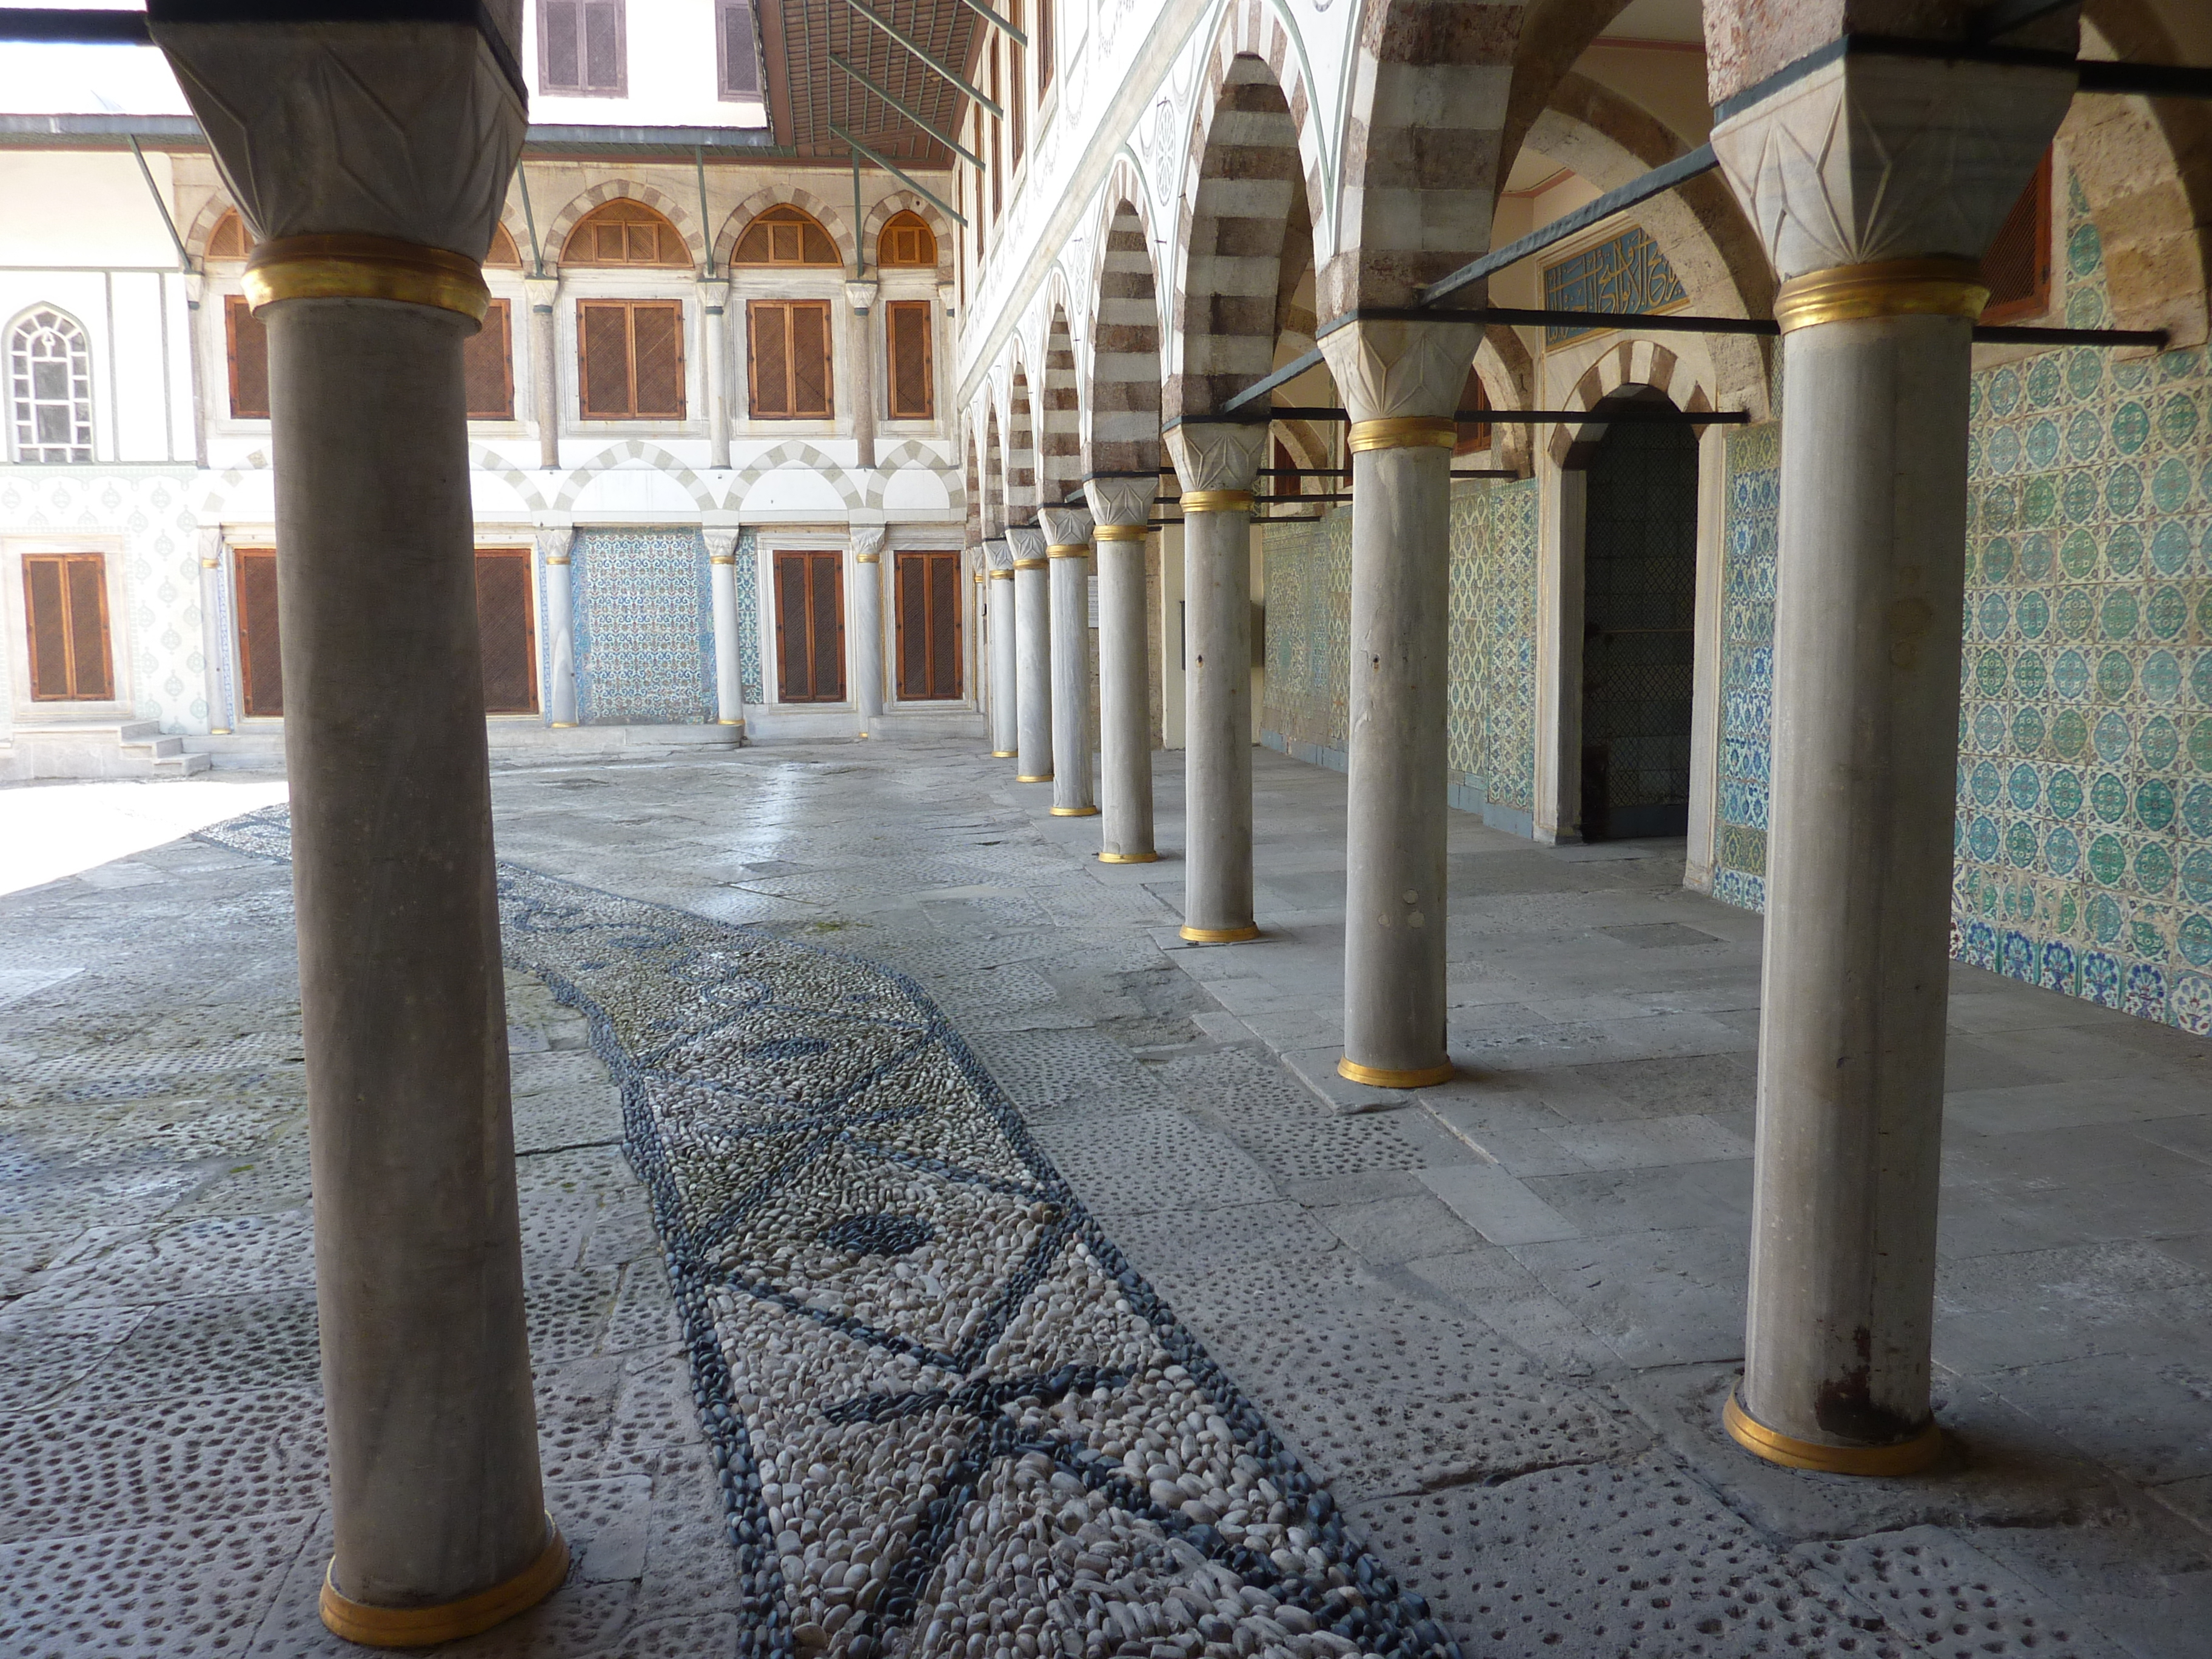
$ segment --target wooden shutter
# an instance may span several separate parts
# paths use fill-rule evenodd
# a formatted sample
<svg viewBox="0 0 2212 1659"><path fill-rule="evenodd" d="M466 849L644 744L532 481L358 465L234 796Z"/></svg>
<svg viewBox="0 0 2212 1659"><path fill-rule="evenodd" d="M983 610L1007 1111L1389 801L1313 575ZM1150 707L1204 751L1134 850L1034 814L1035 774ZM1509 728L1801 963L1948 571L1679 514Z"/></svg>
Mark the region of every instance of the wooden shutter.
<svg viewBox="0 0 2212 1659"><path fill-rule="evenodd" d="M755 99L761 95L759 63L751 0L719 0L720 20L720 95L725 99L738 98Z"/></svg>
<svg viewBox="0 0 2212 1659"><path fill-rule="evenodd" d="M1486 422L1462 422L1458 424L1455 454L1463 454L1487 450L1492 445L1492 425ZM1458 408L1462 410L1490 408L1486 392L1477 372L1470 366L1458 402Z"/></svg>
<svg viewBox="0 0 2212 1659"><path fill-rule="evenodd" d="M622 0L582 0L585 89L592 94L621 95L625 89L625 63L624 17Z"/></svg>
<svg viewBox="0 0 2212 1659"><path fill-rule="evenodd" d="M942 700L959 697L960 579L959 554L952 550L896 553L898 695L902 700Z"/></svg>
<svg viewBox="0 0 2212 1659"><path fill-rule="evenodd" d="M634 373L633 409L637 416L680 420L685 413L681 301L632 301L629 306Z"/></svg>
<svg viewBox="0 0 2212 1659"><path fill-rule="evenodd" d="M754 301L749 302L750 412L757 418L830 418L832 412L830 302L820 301Z"/></svg>
<svg viewBox="0 0 2212 1659"><path fill-rule="evenodd" d="M520 548L477 550L475 569L485 713L489 714L532 713L538 708L532 610L528 550Z"/></svg>
<svg viewBox="0 0 2212 1659"><path fill-rule="evenodd" d="M244 710L251 717L276 717L283 714L283 694L278 614L278 594L275 552L269 549L240 549L235 555L239 640Z"/></svg>
<svg viewBox="0 0 2212 1659"><path fill-rule="evenodd" d="M513 392L510 303L506 298L491 300L479 331L464 343L464 372L468 416L472 419L505 420L513 418Z"/></svg>
<svg viewBox="0 0 2212 1659"><path fill-rule="evenodd" d="M629 360L629 307L620 301L580 301L578 310L581 415L586 418L623 418L634 414Z"/></svg>
<svg viewBox="0 0 2212 1659"><path fill-rule="evenodd" d="M826 551L778 552L775 556L776 580L776 645L780 698L785 702L840 702L845 698L841 553Z"/></svg>
<svg viewBox="0 0 2212 1659"><path fill-rule="evenodd" d="M266 327L252 314L244 296L226 296L225 313L231 415L234 419L270 419Z"/></svg>
<svg viewBox="0 0 2212 1659"><path fill-rule="evenodd" d="M106 609L104 556L95 553L26 556L22 560L33 700L37 701L109 701L114 696Z"/></svg>
<svg viewBox="0 0 2212 1659"><path fill-rule="evenodd" d="M625 85L625 21L623 0L538 0L540 91L570 95L623 95Z"/></svg>
<svg viewBox="0 0 2212 1659"><path fill-rule="evenodd" d="M1981 276L1990 294L1980 320L1994 324L2039 314L2049 308L2051 265L2051 153L2046 150L2027 186L2013 205L1980 261Z"/></svg>
<svg viewBox="0 0 2212 1659"><path fill-rule="evenodd" d="M888 346L890 418L930 420L933 416L933 354L930 337L931 306L927 301L890 301L885 307Z"/></svg>

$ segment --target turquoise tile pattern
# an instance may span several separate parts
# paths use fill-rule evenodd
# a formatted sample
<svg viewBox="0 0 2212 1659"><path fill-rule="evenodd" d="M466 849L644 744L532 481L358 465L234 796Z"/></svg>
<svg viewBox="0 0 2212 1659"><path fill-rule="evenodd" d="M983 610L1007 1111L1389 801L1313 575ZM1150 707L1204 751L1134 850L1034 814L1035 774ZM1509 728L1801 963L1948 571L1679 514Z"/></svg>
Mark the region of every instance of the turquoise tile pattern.
<svg viewBox="0 0 2212 1659"><path fill-rule="evenodd" d="M1972 385L1967 567L1953 921L1954 954L1961 960L2200 1034L2212 1032L2212 365L2200 349L2142 359L2084 348L2056 350L1977 373ZM1766 707L1771 655L1774 519L1772 428L1732 434L1729 453L1724 732L1717 896L1753 908L1763 900ZM2069 182L2063 244L2069 325L2096 327L2110 319L2100 245L2080 188Z"/></svg>
<svg viewBox="0 0 2212 1659"><path fill-rule="evenodd" d="M713 723L715 720L712 599L705 543L697 530L596 529L578 531L571 550L579 720L585 725Z"/></svg>

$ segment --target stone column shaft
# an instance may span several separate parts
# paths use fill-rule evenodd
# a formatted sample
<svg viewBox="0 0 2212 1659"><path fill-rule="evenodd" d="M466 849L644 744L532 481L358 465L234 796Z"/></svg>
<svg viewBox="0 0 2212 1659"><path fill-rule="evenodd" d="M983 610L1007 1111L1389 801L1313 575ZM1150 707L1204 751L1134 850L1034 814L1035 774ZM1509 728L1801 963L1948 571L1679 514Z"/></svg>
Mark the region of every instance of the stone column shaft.
<svg viewBox="0 0 2212 1659"><path fill-rule="evenodd" d="M854 556L852 603L852 631L857 737L875 736L883 706L884 676L881 560L888 537L883 528L854 526L851 532Z"/></svg>
<svg viewBox="0 0 2212 1659"><path fill-rule="evenodd" d="M1099 811L1092 794L1092 733L1090 635L1090 514L1076 508L1044 508L1039 514L1048 530L1048 575L1051 586L1050 656L1052 690L1054 797L1051 815L1060 817L1095 816Z"/></svg>
<svg viewBox="0 0 2212 1659"><path fill-rule="evenodd" d="M714 529L703 532L708 550L713 608L718 723L737 728L741 737L745 720L739 630L741 623L737 598L736 561L740 532L734 529Z"/></svg>
<svg viewBox="0 0 2212 1659"><path fill-rule="evenodd" d="M578 725L577 690L574 646L572 558L574 528L563 526L538 532L537 540L542 559L547 635L544 649L547 669L546 721L553 728L568 728Z"/></svg>
<svg viewBox="0 0 2212 1659"><path fill-rule="evenodd" d="M1053 711L1051 654L1052 595L1044 532L1033 526L1010 526L1006 533L1013 554L1016 690L1017 782L1037 783L1053 781Z"/></svg>
<svg viewBox="0 0 2212 1659"><path fill-rule="evenodd" d="M538 428L541 468L548 471L560 469L561 405L556 338L556 305L560 284L556 276L526 278L525 288L530 308L529 325L532 416Z"/></svg>
<svg viewBox="0 0 2212 1659"><path fill-rule="evenodd" d="M226 601L225 546L219 529L207 526L199 532L200 592L209 734L229 734L236 724L229 659L229 608Z"/></svg>
<svg viewBox="0 0 2212 1659"><path fill-rule="evenodd" d="M852 343L853 385L853 430L856 445L858 466L874 468L877 457L877 399L874 368L874 339L873 307L879 285L875 280L848 281L845 285L851 319L848 337Z"/></svg>
<svg viewBox="0 0 2212 1659"><path fill-rule="evenodd" d="M730 368L726 314L730 285L726 277L700 283L704 335L706 401L709 443L709 468L726 471L730 465L730 429L727 409Z"/></svg>
<svg viewBox="0 0 2212 1659"><path fill-rule="evenodd" d="M992 538L982 544L988 568L984 589L985 623L988 636L989 709L994 758L1018 758L1015 580L1010 547L1003 538Z"/></svg>
<svg viewBox="0 0 2212 1659"><path fill-rule="evenodd" d="M1149 708L1150 676L1146 560L1148 524L1158 486L1156 475L1139 478L1093 478L1085 486L1092 505L1099 596L1099 715L1102 860L1111 864L1156 861Z"/></svg>

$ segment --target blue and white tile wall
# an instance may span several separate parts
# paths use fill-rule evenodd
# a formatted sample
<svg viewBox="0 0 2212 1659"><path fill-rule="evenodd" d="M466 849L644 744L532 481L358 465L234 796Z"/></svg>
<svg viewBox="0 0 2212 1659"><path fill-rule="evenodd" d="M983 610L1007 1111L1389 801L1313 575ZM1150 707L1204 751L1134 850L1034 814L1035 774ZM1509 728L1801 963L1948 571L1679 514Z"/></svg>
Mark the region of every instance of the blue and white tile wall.
<svg viewBox="0 0 2212 1659"><path fill-rule="evenodd" d="M1953 921L1954 953L1962 960L2198 1033L2212 1032L2212 366L2201 349L2135 360L2086 347L2051 352L1978 373L1972 385L1966 599ZM1717 894L1753 908L1762 900L1766 651L1771 641L1773 502L1750 431L1731 440L1722 832ZM2069 179L2061 216L2066 322L2095 327L2110 319L2101 248L2084 198Z"/></svg>
<svg viewBox="0 0 2212 1659"><path fill-rule="evenodd" d="M760 647L757 532L749 526L740 531L735 548L733 569L738 634L739 672L743 698L749 708L760 706L766 701Z"/></svg>
<svg viewBox="0 0 2212 1659"><path fill-rule="evenodd" d="M717 717L714 685L713 613L706 546L697 530L579 530L571 551L578 718L584 725L712 723Z"/></svg>

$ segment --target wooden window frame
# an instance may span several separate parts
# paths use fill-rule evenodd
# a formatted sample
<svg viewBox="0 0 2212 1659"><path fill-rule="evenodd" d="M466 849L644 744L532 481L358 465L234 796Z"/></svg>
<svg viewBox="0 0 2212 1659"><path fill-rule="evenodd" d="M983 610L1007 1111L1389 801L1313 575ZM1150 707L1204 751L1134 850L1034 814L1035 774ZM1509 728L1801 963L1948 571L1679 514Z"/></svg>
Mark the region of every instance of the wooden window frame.
<svg viewBox="0 0 2212 1659"><path fill-rule="evenodd" d="M267 421L271 418L267 404L268 384L265 326L254 318L247 300L241 295L225 295L225 349L228 394L228 411L229 419ZM241 410L240 405L238 340L241 325L264 329L262 356L262 392L264 406L257 410Z"/></svg>
<svg viewBox="0 0 2212 1659"><path fill-rule="evenodd" d="M579 27L577 47L578 85L554 85L550 64L550 36L547 22L548 0L536 0L535 11L538 46L538 92L544 96L627 99L627 0L562 0L562 3L576 3ZM586 4L611 4L616 15L616 76L613 87L591 87L586 34Z"/></svg>
<svg viewBox="0 0 2212 1659"><path fill-rule="evenodd" d="M1023 92L1027 52L1024 46L1010 40L1008 46L1009 79L1008 88L1011 95L1006 102L1012 122L1009 164L1011 172L1018 173L1026 153L1026 106ZM1018 29L1023 25L1021 0L1004 0L1009 21Z"/></svg>
<svg viewBox="0 0 2212 1659"><path fill-rule="evenodd" d="M96 550L26 554L21 561L30 701L36 702L113 703L118 701L109 601L106 555ZM70 608L70 566L90 562L98 573L94 590L97 597L99 637L103 655L105 690L96 695L78 691L76 629ZM60 694L40 693L39 630L33 608L33 568L47 565L58 567L64 679L70 689Z"/></svg>
<svg viewBox="0 0 2212 1659"><path fill-rule="evenodd" d="M965 621L963 612L960 553L956 550L895 550L893 556L893 694L899 702L939 702L960 701L965 694L963 664ZM951 619L952 688L915 696L905 689L904 586L910 560L920 563L923 589L925 665L928 659L930 608L929 572L933 561L948 560L953 562L954 580Z"/></svg>
<svg viewBox="0 0 2212 1659"><path fill-rule="evenodd" d="M97 428L93 392L94 363L90 335L77 319L58 306L39 303L18 319L5 337L5 361L0 361L0 385L4 385L9 436L3 453L23 465L86 465L97 459ZM37 388L37 366L57 361L31 356L36 337L43 333L59 342L67 392L61 400L41 396ZM59 443L47 442L37 431L40 408L66 408L70 435ZM72 452L58 458L45 453L55 450Z"/></svg>
<svg viewBox="0 0 2212 1659"><path fill-rule="evenodd" d="M504 396L503 407L495 412L470 408L465 417L471 422L512 422L516 419L514 406L514 341L512 325L512 302L507 298L494 296L489 301L485 318L480 331L464 344L465 359L470 346L484 337L497 316L504 349L499 353ZM465 367L465 393L466 385Z"/></svg>
<svg viewBox="0 0 2212 1659"><path fill-rule="evenodd" d="M765 101L766 92L754 0L715 0L718 100L724 101ZM752 69L757 86L750 92L733 88L731 79L728 46L728 15L741 9L746 15L753 57Z"/></svg>
<svg viewBox="0 0 2212 1659"><path fill-rule="evenodd" d="M688 364L685 354L684 301L672 299L630 299L580 296L575 307L578 374L578 417L580 421L652 421L678 423L688 419ZM583 317L586 307L620 307L625 311L624 337L628 400L631 412L612 413L589 410L586 405L590 386L586 357L586 332ZM639 309L668 309L675 314L675 380L679 406L675 412L636 413L638 365L635 321Z"/></svg>
<svg viewBox="0 0 2212 1659"><path fill-rule="evenodd" d="M765 421L831 421L835 419L835 342L831 331L835 321L831 302L826 300L751 299L746 301L746 333L745 351L749 419ZM823 314L823 374L824 410L821 412L762 412L759 387L759 358L757 345L757 318L764 311L773 309L789 314L802 307L819 310ZM787 409L796 403L796 359L789 346L791 330L786 320Z"/></svg>
<svg viewBox="0 0 2212 1659"><path fill-rule="evenodd" d="M770 563L777 702L792 705L838 704L851 701L848 653L845 583L842 553L834 549L778 549L772 553ZM813 628L815 611L812 572L826 566L836 587L835 659L838 675L837 690L830 696L812 692L813 665L817 658ZM783 583L786 561L804 561L809 574L802 612L807 621L808 636L804 647L808 665L809 696L793 696L789 689L791 654L785 628L786 606Z"/></svg>
<svg viewBox="0 0 2212 1659"><path fill-rule="evenodd" d="M793 203L772 204L746 222L733 240L727 264L732 270L842 270L844 262L837 249L836 237L818 218ZM799 258L790 260L777 259L773 253L774 230L787 227L799 232ZM750 258L744 253L744 246L756 229L766 229L771 253L767 259ZM810 229L820 236L831 256L826 259L809 259L805 257L806 234Z"/></svg>
<svg viewBox="0 0 2212 1659"><path fill-rule="evenodd" d="M918 213L905 208L891 216L878 234L877 261L879 270L934 270L939 262L939 240L933 228ZM894 234L906 233L910 228L928 239L929 257L924 259L908 260L887 256L886 248ZM903 220L912 220L912 228L899 223ZM958 173L956 168L956 192Z"/></svg>
<svg viewBox="0 0 2212 1659"><path fill-rule="evenodd" d="M886 421L934 421L934 376L933 303L925 300L894 300L883 302ZM920 413L902 407L897 396L900 387L893 319L896 315L910 315L919 313L922 356L921 369L923 399Z"/></svg>
<svg viewBox="0 0 2212 1659"><path fill-rule="evenodd" d="M528 702L524 707L494 709L487 698L483 712L488 719L542 714L541 690L544 667L539 659L536 624L538 598L533 548L509 544L477 546L471 575L480 582L483 562L488 558L518 562L521 567L523 583L522 616L524 634L523 648L527 668ZM481 609L479 605L479 628L481 635Z"/></svg>
<svg viewBox="0 0 2212 1659"><path fill-rule="evenodd" d="M563 237L556 264L562 269L692 272L695 269L689 246L674 222L648 204L627 197L617 197L599 204L578 219ZM665 237L673 239L677 257L644 260L599 258L596 246L600 230L607 224L652 224L657 228L656 244ZM589 256L576 252L587 233L594 242ZM616 217L622 210L633 210L629 217Z"/></svg>
<svg viewBox="0 0 2212 1659"><path fill-rule="evenodd" d="M1054 81L1055 47L1054 40L1058 0L1037 0L1036 25L1034 36L1037 58L1037 89L1041 106Z"/></svg>
<svg viewBox="0 0 2212 1659"><path fill-rule="evenodd" d="M2050 310L2052 292L2055 172L2052 149L2046 149L2021 196L2031 204L2030 234L2033 239L2033 282L2029 292L2014 299L1996 302L1984 308L1978 321L1995 325L2042 316ZM2020 202L2015 200L1996 232L2000 236Z"/></svg>
<svg viewBox="0 0 2212 1659"><path fill-rule="evenodd" d="M249 561L267 560L271 583L276 580L275 550L270 545L238 546L232 550L234 631L239 683L239 713L241 719L282 719L281 641L278 641L279 683L276 692L277 706L273 710L256 708L252 679L253 649L249 629L250 613L246 601L248 581L246 574Z"/></svg>

